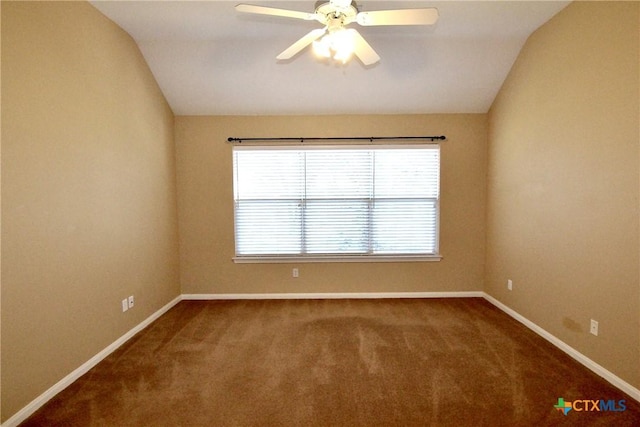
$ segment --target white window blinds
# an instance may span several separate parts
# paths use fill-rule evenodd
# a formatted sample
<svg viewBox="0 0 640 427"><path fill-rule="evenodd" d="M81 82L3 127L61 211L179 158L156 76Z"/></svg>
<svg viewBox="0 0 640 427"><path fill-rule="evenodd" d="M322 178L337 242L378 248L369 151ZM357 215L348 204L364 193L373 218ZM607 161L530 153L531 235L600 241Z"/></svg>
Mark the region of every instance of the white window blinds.
<svg viewBox="0 0 640 427"><path fill-rule="evenodd" d="M436 255L438 250L439 172L439 145L367 146L293 147L235 146L233 153L236 257L301 257L340 256L351 257L385 255Z"/></svg>

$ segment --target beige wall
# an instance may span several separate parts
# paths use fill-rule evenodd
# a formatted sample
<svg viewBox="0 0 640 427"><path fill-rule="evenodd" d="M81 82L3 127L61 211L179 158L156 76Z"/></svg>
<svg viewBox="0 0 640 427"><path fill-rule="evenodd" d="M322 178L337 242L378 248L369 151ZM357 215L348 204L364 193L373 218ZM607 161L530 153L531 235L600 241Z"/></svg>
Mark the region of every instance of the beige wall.
<svg viewBox="0 0 640 427"><path fill-rule="evenodd" d="M175 154L173 140L173 115L132 38L85 2L20 3L2 1L2 321L2 421L6 419L179 294L177 219L175 188ZM120 300L132 294L137 298L135 308L122 314Z"/></svg>
<svg viewBox="0 0 640 427"><path fill-rule="evenodd" d="M490 112L488 180L488 223L486 292L493 296L637 388L640 384L639 176L640 116L639 91L639 2L577 2L570 5L530 37L502 88ZM590 318L598 321L600 332L597 338L589 333ZM506 291L507 279L513 279L514 291Z"/></svg>
<svg viewBox="0 0 640 427"><path fill-rule="evenodd" d="M482 291L484 271L486 146L487 116L479 115L340 116L244 117L176 117L176 133L182 292L186 294L201 293L268 293L377 292L426 291ZM299 264L300 278L291 278L292 264L234 264L234 234L231 147L225 140L229 137L352 136L441 135L449 137L442 145L440 249L444 259L438 262L402 263L337 263Z"/></svg>

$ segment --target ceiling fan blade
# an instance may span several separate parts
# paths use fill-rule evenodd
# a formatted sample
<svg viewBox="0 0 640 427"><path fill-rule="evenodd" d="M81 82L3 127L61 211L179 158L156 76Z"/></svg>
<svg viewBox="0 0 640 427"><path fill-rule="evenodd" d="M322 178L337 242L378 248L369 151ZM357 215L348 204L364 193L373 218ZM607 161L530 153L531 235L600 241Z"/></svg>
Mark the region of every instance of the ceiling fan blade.
<svg viewBox="0 0 640 427"><path fill-rule="evenodd" d="M371 65L379 61L380 57L356 29L349 29L345 31L347 31L352 34L352 38L354 42L354 53L361 61L365 66Z"/></svg>
<svg viewBox="0 0 640 427"><path fill-rule="evenodd" d="M248 4L239 4L234 7L238 12L258 14L267 15L277 16L300 19L307 20L313 20L317 18L315 13L310 13L291 10L252 5Z"/></svg>
<svg viewBox="0 0 640 427"><path fill-rule="evenodd" d="M313 30L304 36L289 47L281 53L276 57L279 60L285 60L291 58L301 51L306 47L316 40L324 35L327 29L325 28Z"/></svg>
<svg viewBox="0 0 640 427"><path fill-rule="evenodd" d="M422 9L408 9L361 12L356 16L356 21L363 26L403 25L433 25L438 19L439 16L437 8L424 8Z"/></svg>

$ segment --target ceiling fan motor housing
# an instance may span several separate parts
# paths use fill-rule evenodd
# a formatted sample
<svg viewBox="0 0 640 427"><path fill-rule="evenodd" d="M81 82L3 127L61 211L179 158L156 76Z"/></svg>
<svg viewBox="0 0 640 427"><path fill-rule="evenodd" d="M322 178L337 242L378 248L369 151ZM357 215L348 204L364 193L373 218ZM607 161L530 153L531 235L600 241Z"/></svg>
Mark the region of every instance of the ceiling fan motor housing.
<svg viewBox="0 0 640 427"><path fill-rule="evenodd" d="M326 2L320 1L316 3L315 13L319 22L328 27L329 33L355 21L358 13L358 10L355 1L337 1L333 0L330 2Z"/></svg>

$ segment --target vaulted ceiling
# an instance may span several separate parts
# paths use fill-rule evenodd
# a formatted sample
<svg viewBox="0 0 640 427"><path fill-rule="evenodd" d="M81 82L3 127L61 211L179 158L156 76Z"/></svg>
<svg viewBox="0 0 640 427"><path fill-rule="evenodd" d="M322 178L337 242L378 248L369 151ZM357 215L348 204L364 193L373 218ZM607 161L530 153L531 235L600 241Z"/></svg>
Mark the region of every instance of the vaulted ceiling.
<svg viewBox="0 0 640 427"><path fill-rule="evenodd" d="M382 58L379 63L367 68L354 58L345 65L319 61L307 48L292 60L283 62L275 60L277 55L309 31L320 26L319 22L239 13L234 8L238 1L90 1L93 5L131 35L139 47L175 114L190 115L398 114L405 113L482 113L488 110L518 54L529 35L567 5L566 1L389 1L364 0L356 2L360 11L431 7L439 9L439 20L434 26L378 27L356 27ZM313 12L315 1L247 1L251 4Z"/></svg>

